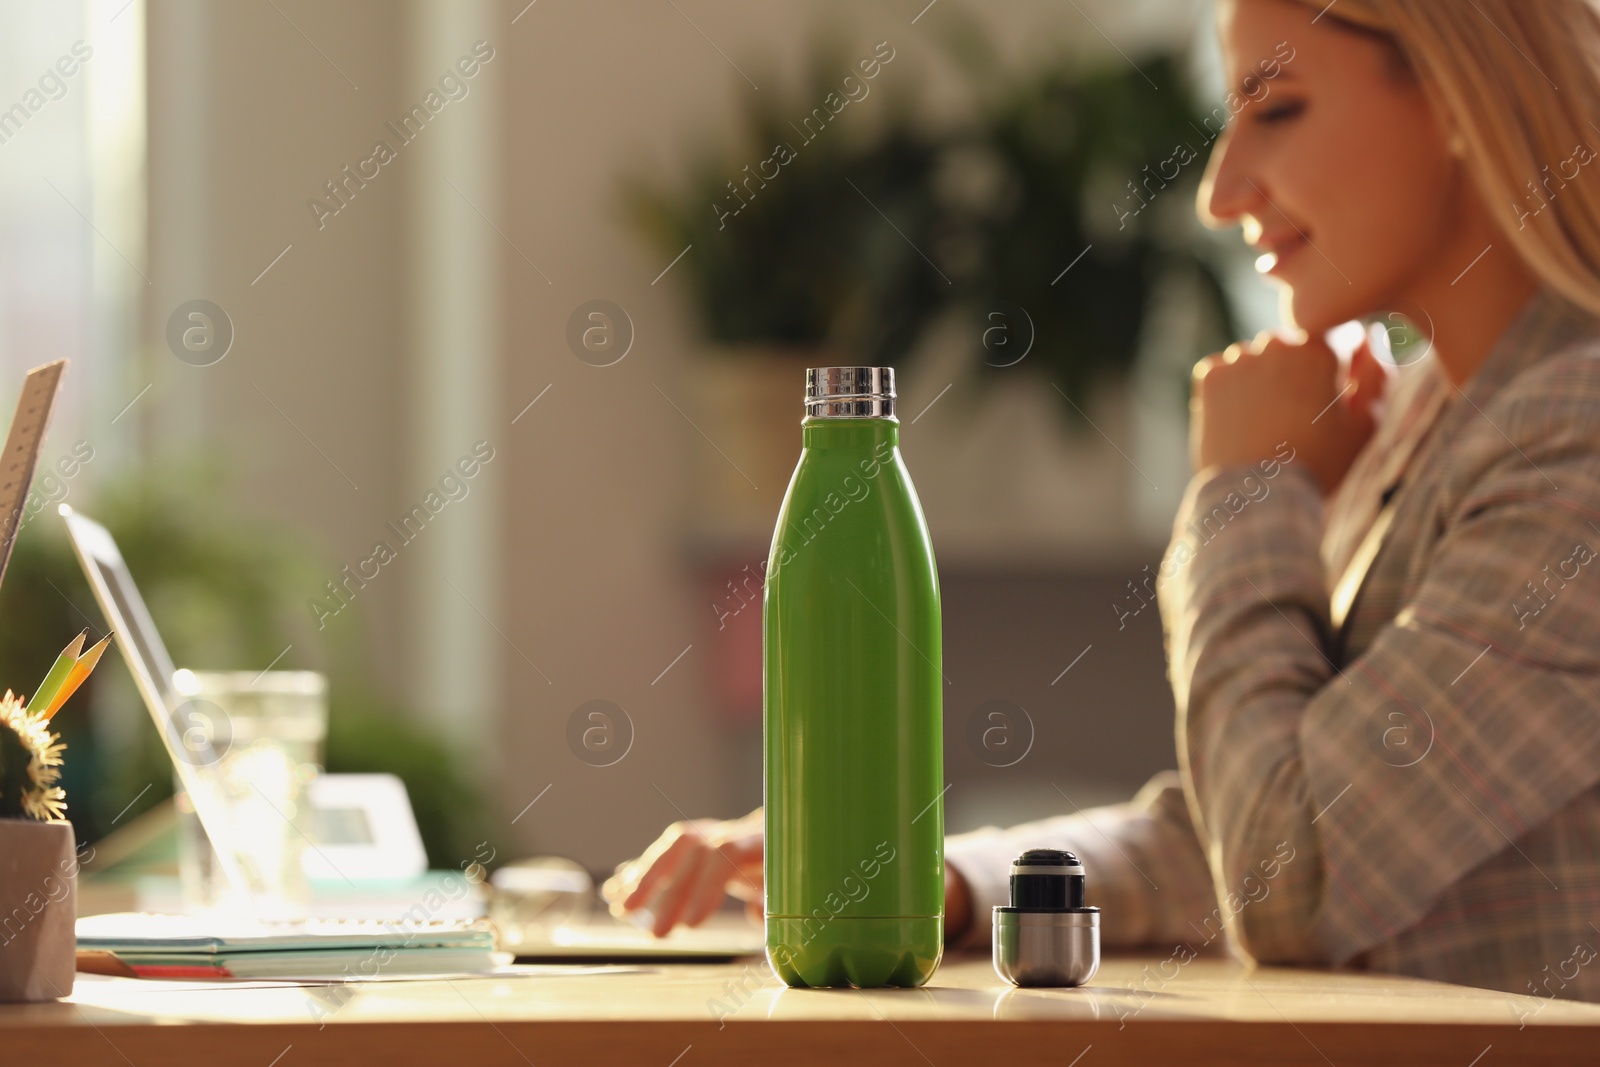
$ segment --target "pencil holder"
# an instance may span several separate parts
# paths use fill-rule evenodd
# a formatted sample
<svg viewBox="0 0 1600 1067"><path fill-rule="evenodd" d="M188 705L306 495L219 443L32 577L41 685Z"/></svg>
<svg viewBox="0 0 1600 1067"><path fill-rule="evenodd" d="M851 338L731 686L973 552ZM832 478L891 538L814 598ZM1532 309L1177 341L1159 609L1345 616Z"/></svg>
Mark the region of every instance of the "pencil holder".
<svg viewBox="0 0 1600 1067"><path fill-rule="evenodd" d="M63 821L40 821L29 818L0 818L0 1002L47 1001L72 993L75 965L76 873L75 837L71 823Z"/></svg>

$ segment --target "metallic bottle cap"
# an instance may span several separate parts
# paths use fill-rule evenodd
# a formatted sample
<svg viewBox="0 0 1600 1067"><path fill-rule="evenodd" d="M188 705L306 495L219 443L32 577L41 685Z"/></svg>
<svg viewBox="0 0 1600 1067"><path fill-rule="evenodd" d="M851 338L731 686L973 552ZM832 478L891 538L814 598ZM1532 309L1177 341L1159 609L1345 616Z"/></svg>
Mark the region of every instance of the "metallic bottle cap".
<svg viewBox="0 0 1600 1067"><path fill-rule="evenodd" d="M1074 986L1086 983L1099 968L1099 909L1084 906L1085 880L1083 869L1074 853L1041 848L1023 853L1012 863L1010 880L1011 905L993 908L993 964L1000 977L1018 986Z"/></svg>
<svg viewBox="0 0 1600 1067"><path fill-rule="evenodd" d="M894 370L887 367L832 367L808 369L806 375L805 407L807 416L815 418L892 418L895 414Z"/></svg>

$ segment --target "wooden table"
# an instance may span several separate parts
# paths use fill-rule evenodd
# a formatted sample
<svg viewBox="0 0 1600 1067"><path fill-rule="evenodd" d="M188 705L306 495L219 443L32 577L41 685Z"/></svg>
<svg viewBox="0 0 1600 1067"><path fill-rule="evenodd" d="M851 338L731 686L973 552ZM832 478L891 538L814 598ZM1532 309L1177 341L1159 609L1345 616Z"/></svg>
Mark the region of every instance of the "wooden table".
<svg viewBox="0 0 1600 1067"><path fill-rule="evenodd" d="M929 1065L1029 1063L1105 1067L1115 1064L1436 1064L1460 1067L1593 1062L1600 1058L1600 1006L1547 1000L1395 977L1285 969L1248 970L1232 961L1199 959L1180 966L1160 958L1108 958L1091 987L1078 990L1017 990L1002 984L982 957L949 960L924 990L784 990L759 960L723 965L670 964L581 970L544 967L508 975L344 985L148 981L81 975L71 999L55 1004L0 1007L0 1063L124 1067L200 1064L295 1067L325 1064L540 1065L615 1063L686 1067L715 1063Z"/></svg>

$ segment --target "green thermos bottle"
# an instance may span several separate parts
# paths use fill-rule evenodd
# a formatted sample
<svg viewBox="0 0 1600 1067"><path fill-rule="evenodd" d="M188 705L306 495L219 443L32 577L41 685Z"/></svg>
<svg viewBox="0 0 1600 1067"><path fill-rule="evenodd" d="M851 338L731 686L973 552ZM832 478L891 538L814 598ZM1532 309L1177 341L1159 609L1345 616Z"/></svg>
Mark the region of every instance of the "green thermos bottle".
<svg viewBox="0 0 1600 1067"><path fill-rule="evenodd" d="M940 604L935 560L921 506L899 451L892 368L848 367L807 371L803 449L780 511L766 573L764 603L765 899L767 956L787 986L918 986L929 980L943 949L942 673Z"/></svg>

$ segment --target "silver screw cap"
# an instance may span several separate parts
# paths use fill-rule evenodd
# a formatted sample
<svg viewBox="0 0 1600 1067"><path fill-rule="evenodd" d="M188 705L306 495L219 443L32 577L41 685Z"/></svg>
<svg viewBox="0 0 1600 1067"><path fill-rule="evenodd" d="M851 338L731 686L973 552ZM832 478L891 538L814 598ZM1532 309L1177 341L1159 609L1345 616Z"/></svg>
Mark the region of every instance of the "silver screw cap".
<svg viewBox="0 0 1600 1067"><path fill-rule="evenodd" d="M805 406L807 418L892 418L895 414L894 369L887 367L831 367L807 369Z"/></svg>

